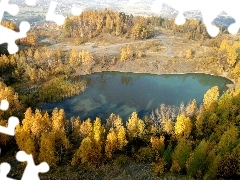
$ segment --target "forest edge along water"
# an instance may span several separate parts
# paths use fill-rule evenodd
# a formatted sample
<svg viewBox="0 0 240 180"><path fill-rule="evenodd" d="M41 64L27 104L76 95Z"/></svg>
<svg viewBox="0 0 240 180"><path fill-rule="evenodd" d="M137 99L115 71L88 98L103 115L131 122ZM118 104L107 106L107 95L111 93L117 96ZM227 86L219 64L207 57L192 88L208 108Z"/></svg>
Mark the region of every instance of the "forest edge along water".
<svg viewBox="0 0 240 180"><path fill-rule="evenodd" d="M111 113L119 114L125 122L134 110L137 112L140 118L144 118L144 116L149 116L150 113L162 104L174 106L179 106L183 102L185 105L192 100L196 99L198 105L202 103L203 97L207 90L214 86L218 86L220 94L221 94L228 89L226 85L232 83L231 81L225 78L217 76L204 74L173 74L163 75L143 74L133 73L111 72L100 72L89 75L80 76L79 78L87 82L86 90L82 93L73 97L65 99L60 102L44 104L41 108L43 110L52 111L55 107L64 109L66 113L67 118L74 116L78 116L82 119L100 117L104 121L108 118Z"/></svg>

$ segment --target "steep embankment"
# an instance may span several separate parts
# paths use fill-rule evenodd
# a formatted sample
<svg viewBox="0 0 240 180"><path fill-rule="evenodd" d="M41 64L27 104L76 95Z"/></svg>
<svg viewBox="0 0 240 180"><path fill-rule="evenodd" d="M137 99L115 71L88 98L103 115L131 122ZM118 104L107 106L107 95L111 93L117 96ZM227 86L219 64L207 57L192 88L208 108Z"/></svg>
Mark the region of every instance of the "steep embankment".
<svg viewBox="0 0 240 180"><path fill-rule="evenodd" d="M92 53L95 58L101 59L92 67L91 72L112 71L129 72L140 73L163 74L197 73L201 73L212 74L229 78L227 73L221 72L216 65L212 65L207 68L201 68L208 63L205 59L211 52L211 47L200 45L200 43L196 41L191 40L187 41L181 34L174 35L169 33L163 33L158 35L153 38L145 40L135 40L131 41L127 40L123 40L123 42L110 44L102 43L98 41L94 40L90 42L76 46L69 43L57 42L46 39L41 41L43 42L52 44L48 47L56 49L60 48L62 51L69 52L73 49L75 49L78 51L82 50L86 50ZM157 51L148 51L146 46L146 48L142 50L145 55L141 58L134 57L133 59L122 62L120 61L121 51L122 48L128 45L134 48L140 45L146 44L148 43L157 43L161 44L161 49ZM113 61L103 62L100 57L108 58L110 59L114 57L116 59ZM80 70L76 70L76 75L81 75L87 73ZM189 57L186 56L188 50L190 50L194 53ZM230 80L234 81L233 79Z"/></svg>

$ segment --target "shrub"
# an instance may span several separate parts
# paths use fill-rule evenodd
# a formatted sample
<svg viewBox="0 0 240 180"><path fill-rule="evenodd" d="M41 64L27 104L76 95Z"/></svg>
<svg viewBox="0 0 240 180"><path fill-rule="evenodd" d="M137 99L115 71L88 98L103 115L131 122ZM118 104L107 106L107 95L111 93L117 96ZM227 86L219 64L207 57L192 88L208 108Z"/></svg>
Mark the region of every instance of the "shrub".
<svg viewBox="0 0 240 180"><path fill-rule="evenodd" d="M138 161L143 162L150 162L152 161L154 157L154 153L150 147L142 147L138 150L137 159Z"/></svg>
<svg viewBox="0 0 240 180"><path fill-rule="evenodd" d="M117 157L114 161L114 165L120 168L121 167L126 166L128 164L129 160L129 158L128 157L124 155L121 155Z"/></svg>
<svg viewBox="0 0 240 180"><path fill-rule="evenodd" d="M157 162L153 162L152 164L153 170L156 175L162 175L164 173L166 164L167 164L163 158L161 158L157 157Z"/></svg>

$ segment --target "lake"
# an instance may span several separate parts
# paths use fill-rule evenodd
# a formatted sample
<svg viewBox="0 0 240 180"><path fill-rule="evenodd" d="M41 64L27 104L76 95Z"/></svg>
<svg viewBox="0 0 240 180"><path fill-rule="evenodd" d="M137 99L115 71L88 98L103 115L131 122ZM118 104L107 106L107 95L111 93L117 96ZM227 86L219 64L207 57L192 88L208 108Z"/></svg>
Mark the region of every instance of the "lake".
<svg viewBox="0 0 240 180"><path fill-rule="evenodd" d="M112 72L104 72L78 77L87 81L87 87L85 92L71 98L68 98L60 102L54 103L48 103L42 106L40 109L50 111L56 107L64 109L68 119L72 116L80 116L81 120L88 118L88 117L94 120L96 116L101 117L103 123L108 118L111 113L119 114L125 122L133 111L137 111L140 117L142 118L157 108L162 104L179 106L183 101L186 105L191 100L196 99L198 104L202 104L203 97L207 90L214 86L218 86L221 93L227 90L226 84L232 83L231 81L225 78L221 77L203 74L192 74L160 75L128 73Z"/></svg>

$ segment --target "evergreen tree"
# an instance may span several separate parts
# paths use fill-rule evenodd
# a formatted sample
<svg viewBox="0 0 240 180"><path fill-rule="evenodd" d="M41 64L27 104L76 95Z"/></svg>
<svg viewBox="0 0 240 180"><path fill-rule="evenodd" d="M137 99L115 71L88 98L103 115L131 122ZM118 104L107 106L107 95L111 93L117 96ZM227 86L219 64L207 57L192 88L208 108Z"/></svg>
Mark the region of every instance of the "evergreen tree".
<svg viewBox="0 0 240 180"><path fill-rule="evenodd" d="M191 144L188 140L182 139L178 142L178 143L174 150L174 151L172 155L172 165L170 171L175 172L180 172L185 170L186 168L186 164L187 160L189 157L192 149Z"/></svg>
<svg viewBox="0 0 240 180"><path fill-rule="evenodd" d="M47 133L43 132L41 137L40 144L40 149L39 158L38 158L40 162L46 162L51 166L56 167L58 161L58 157L55 154L56 149L55 148L55 134L53 133Z"/></svg>
<svg viewBox="0 0 240 180"><path fill-rule="evenodd" d="M187 174L193 177L197 177L198 178L203 177L204 174L207 166L206 162L208 146L208 142L207 142L204 140L203 139L200 143L191 154L188 160L187 161Z"/></svg>

